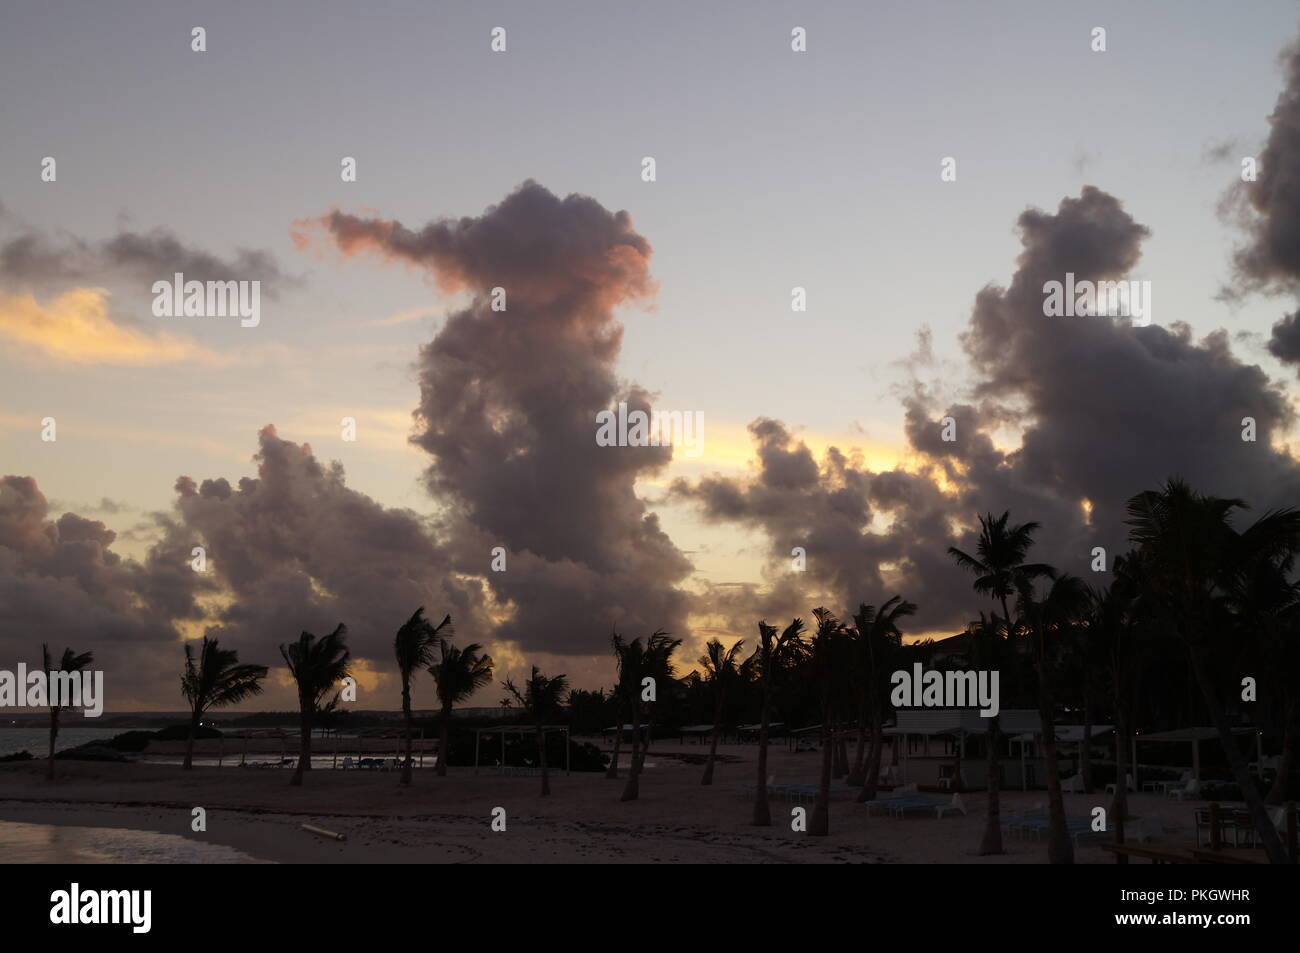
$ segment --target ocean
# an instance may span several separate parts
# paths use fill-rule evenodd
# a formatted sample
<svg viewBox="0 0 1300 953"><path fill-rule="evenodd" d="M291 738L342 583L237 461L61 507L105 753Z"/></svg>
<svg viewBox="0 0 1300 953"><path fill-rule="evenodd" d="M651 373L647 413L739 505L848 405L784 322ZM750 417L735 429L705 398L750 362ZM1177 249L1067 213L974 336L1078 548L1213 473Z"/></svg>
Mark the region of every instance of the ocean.
<svg viewBox="0 0 1300 953"><path fill-rule="evenodd" d="M200 842L176 835L126 829L36 824L0 821L0 863L27 864L38 863L61 864L234 864L263 862L233 848Z"/></svg>

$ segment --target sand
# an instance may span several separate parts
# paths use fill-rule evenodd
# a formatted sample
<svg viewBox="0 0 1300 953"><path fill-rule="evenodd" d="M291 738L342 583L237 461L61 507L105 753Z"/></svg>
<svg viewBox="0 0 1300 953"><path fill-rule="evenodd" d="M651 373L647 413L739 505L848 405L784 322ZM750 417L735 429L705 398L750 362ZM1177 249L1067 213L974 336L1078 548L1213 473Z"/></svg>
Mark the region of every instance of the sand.
<svg viewBox="0 0 1300 953"><path fill-rule="evenodd" d="M755 746L723 746L719 752L739 760L718 766L712 787L700 786L701 767L675 761L672 754L699 752L668 743L650 753L638 801L620 802L623 783L594 773L552 774L552 796L543 799L538 777L507 777L455 767L442 779L430 769L417 770L412 788L400 788L397 773L330 770L308 771L303 788L289 788L289 770L199 767L188 773L173 765L58 762L54 782L44 780L44 762L0 764L0 820L126 828L176 834L233 847L261 860L286 863L536 863L559 862L652 863L1045 863L1046 843L1005 837L1005 855L975 856L984 823L985 793L964 794L968 816L911 815L901 820L868 813L866 806L839 797L831 803L831 835L819 838L791 830L791 804L772 798L773 827L750 827L752 792L740 788L755 777ZM1165 832L1159 843L1191 843L1194 805L1147 794L1133 794L1130 813L1159 820ZM783 780L815 781L820 755L773 748L768 769ZM1041 791L1003 791L1003 817L1046 801ZM1066 795L1067 814L1080 817L1109 802L1108 795ZM1113 856L1084 843L1075 851L1078 863L1114 863ZM301 830L304 822L345 834L345 842L331 841ZM191 810L198 805L207 811L207 832L191 831ZM492 831L492 810L506 810L506 831Z"/></svg>

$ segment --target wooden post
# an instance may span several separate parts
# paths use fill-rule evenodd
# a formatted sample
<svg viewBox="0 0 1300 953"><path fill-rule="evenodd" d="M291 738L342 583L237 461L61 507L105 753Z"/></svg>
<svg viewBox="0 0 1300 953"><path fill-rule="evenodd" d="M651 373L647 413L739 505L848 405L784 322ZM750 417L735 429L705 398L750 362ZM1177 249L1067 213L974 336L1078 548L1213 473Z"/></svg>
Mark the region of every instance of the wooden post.
<svg viewBox="0 0 1300 953"><path fill-rule="evenodd" d="M339 738L337 730L333 732L334 738L332 765L332 769L337 768L338 746Z"/></svg>
<svg viewBox="0 0 1300 953"><path fill-rule="evenodd" d="M249 732L246 728L243 737L244 742L241 756L240 767L245 766L248 744Z"/></svg>
<svg viewBox="0 0 1300 953"><path fill-rule="evenodd" d="M1217 802L1212 802L1209 806L1209 836L1210 840L1209 845L1211 850L1219 850L1221 846L1219 806Z"/></svg>
<svg viewBox="0 0 1300 953"><path fill-rule="evenodd" d="M224 754L224 732L219 738L219 767L223 766Z"/></svg>
<svg viewBox="0 0 1300 953"><path fill-rule="evenodd" d="M479 763L479 755L481 735L481 729L476 729L475 754L474 774L477 775ZM440 749L439 754L440 759L445 756L443 752Z"/></svg>

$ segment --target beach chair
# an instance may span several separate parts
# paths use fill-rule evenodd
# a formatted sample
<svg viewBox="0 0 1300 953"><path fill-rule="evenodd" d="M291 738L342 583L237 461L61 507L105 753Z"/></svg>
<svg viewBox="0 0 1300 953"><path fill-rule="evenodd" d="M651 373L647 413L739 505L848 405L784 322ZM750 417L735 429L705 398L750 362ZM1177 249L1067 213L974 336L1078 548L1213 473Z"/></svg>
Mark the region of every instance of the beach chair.
<svg viewBox="0 0 1300 953"><path fill-rule="evenodd" d="M346 770L350 769L354 767L354 763L352 757L345 757L343 762L342 769Z"/></svg>
<svg viewBox="0 0 1300 953"><path fill-rule="evenodd" d="M1130 792L1136 791L1132 774L1126 774L1125 776L1126 784L1126 790ZM1112 794L1116 792L1117 783L1111 783L1106 786L1106 792Z"/></svg>
<svg viewBox="0 0 1300 953"><path fill-rule="evenodd" d="M1167 797L1171 797L1175 798L1180 802L1186 799L1198 797L1201 795L1201 783L1194 778L1185 783L1182 787L1170 787L1167 792Z"/></svg>
<svg viewBox="0 0 1300 953"><path fill-rule="evenodd" d="M967 815L967 810L960 793L953 793L951 802L937 806L936 809L936 815L938 819L942 819L946 812L951 811L958 812L963 815Z"/></svg>

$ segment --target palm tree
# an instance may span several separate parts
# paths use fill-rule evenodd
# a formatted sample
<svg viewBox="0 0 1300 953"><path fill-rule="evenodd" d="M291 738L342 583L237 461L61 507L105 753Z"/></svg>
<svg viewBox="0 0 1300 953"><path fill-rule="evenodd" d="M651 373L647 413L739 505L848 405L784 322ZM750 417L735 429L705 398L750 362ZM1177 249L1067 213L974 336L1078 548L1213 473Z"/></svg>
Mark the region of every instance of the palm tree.
<svg viewBox="0 0 1300 953"><path fill-rule="evenodd" d="M49 746L46 775L47 780L54 780L54 757L56 741L59 729L59 713L62 707L55 703L55 688L52 677L48 687L50 718ZM65 648L57 671L71 673L80 672L93 663L93 652L75 654L71 648ZM47 644L42 645L44 670L51 676L55 672Z"/></svg>
<svg viewBox="0 0 1300 953"><path fill-rule="evenodd" d="M659 630L648 637L643 646L639 638L626 645L620 661L620 687L632 716L632 752L628 778L620 800L636 800L639 796L639 780L647 745L643 746L640 738L643 718L650 715L651 698L657 697L659 686L665 686L673 677L672 654L681 643L681 639L672 639L665 631Z"/></svg>
<svg viewBox="0 0 1300 953"><path fill-rule="evenodd" d="M721 642L715 638L708 643L706 654L697 660L705 672L705 679L712 687L715 700L714 722L710 749L701 783L706 786L712 784L717 748L722 725L725 694L738 676L737 658L743 646L743 640L738 640L729 650L724 650Z"/></svg>
<svg viewBox="0 0 1300 953"><path fill-rule="evenodd" d="M182 691L190 706L190 721L183 770L192 770L194 740L203 714L210 709L238 703L262 693L261 681L266 677L268 670L266 666L239 663L238 651L221 649L217 639L203 636L197 654L191 641L185 644L185 668L181 678Z"/></svg>
<svg viewBox="0 0 1300 953"><path fill-rule="evenodd" d="M411 752L414 729L410 689L412 676L419 669L427 668L433 661L433 654L443 640L454 632L449 614L435 627L423 616L424 608L420 607L397 631L394 641L394 650L400 673L402 687L401 696L405 730L404 758L399 784L409 786L412 780L412 761Z"/></svg>
<svg viewBox="0 0 1300 953"><path fill-rule="evenodd" d="M776 627L762 621L758 622L759 638L754 653L744 663L745 672L758 681L762 699L761 704L756 793L751 823L755 826L770 826L772 822L768 797L768 782L767 775L769 731L771 715L774 673L783 667L802 644L803 620L796 617L778 636Z"/></svg>
<svg viewBox="0 0 1300 953"><path fill-rule="evenodd" d="M630 668L628 664L629 644L614 630L610 640L612 650L615 654L617 666L616 682L611 694L616 719L614 748L610 762L605 775L605 779L617 779L622 736L624 701L633 694L627 681L630 677Z"/></svg>
<svg viewBox="0 0 1300 953"><path fill-rule="evenodd" d="M303 631L296 642L280 645L280 652L296 682L300 712L300 749L296 767L290 782L291 786L302 786L304 772L311 769L312 728L314 719L319 711L332 709L338 700L325 704L325 695L337 683L350 675L350 654L346 644L346 626L340 623L333 632L318 640L311 632Z"/></svg>
<svg viewBox="0 0 1300 953"><path fill-rule="evenodd" d="M1032 582L1024 577L1019 580L1018 612L1025 621L1033 642L1039 685L1039 710L1049 808L1049 862L1056 864L1073 863L1073 844L1067 829L1054 727L1054 704L1050 636L1053 642L1067 640L1070 629L1086 609L1089 594L1081 580L1068 574L1052 575L1049 589L1041 600L1036 599Z"/></svg>
<svg viewBox="0 0 1300 953"><path fill-rule="evenodd" d="M440 735L437 769L438 776L446 777L450 749L449 728L453 706L467 699L491 681L494 663L490 656L481 654L483 646L474 642L461 649L444 640L441 644L440 660L427 669L434 679L441 706L439 729Z"/></svg>
<svg viewBox="0 0 1300 953"><path fill-rule="evenodd" d="M829 832L829 796L834 754L835 717L844 687L846 668L845 663L846 627L824 607L812 610L817 622L817 629L810 644L808 679L818 692L822 721L821 728L822 760L818 791L806 833L813 836L826 836Z"/></svg>
<svg viewBox="0 0 1300 953"><path fill-rule="evenodd" d="M537 748L541 777L541 796L550 796L550 791L545 739L545 723L559 711L568 692L567 675L546 677L533 665L530 677L521 692L508 677L502 684L530 717L535 727L537 742Z"/></svg>
<svg viewBox="0 0 1300 953"><path fill-rule="evenodd" d="M975 575L973 586L976 592L997 600L1001 606L1008 640L1014 642L1016 629L1008 608L1008 599L1015 593L1019 579L1034 579L1046 574L1051 568L1041 564L1026 563L1025 558L1033 542L1033 535L1039 528L1037 521L1009 526L1009 510L995 519L991 513L979 518L980 530L974 557L953 546L948 551L958 565ZM988 720L988 805L985 828L979 854L1003 854L1000 821L1000 754L1001 736L999 718L994 716ZM987 665L987 660L981 659L979 663Z"/></svg>
<svg viewBox="0 0 1300 953"><path fill-rule="evenodd" d="M883 736L881 696L881 678L890 657L901 643L901 634L897 620L915 613L917 606L896 594L877 609L862 603L854 617L854 626L850 631L858 720L858 742L853 771L849 775L848 783L863 785L858 801L874 800L878 783ZM871 744L869 763L864 764L864 743L868 724Z"/></svg>
<svg viewBox="0 0 1300 953"><path fill-rule="evenodd" d="M1230 523L1235 510L1247 508L1243 500L1203 496L1175 477L1160 488L1137 494L1128 503L1130 535L1149 565L1148 582L1151 598L1187 647L1194 676L1262 844L1271 863L1288 863L1281 840L1268 815L1264 800L1252 780L1244 757L1233 738L1224 707L1220 700L1210 664L1212 644L1228 614L1233 578L1259 558L1280 558L1300 548L1300 513L1287 509L1268 513L1239 533Z"/></svg>

